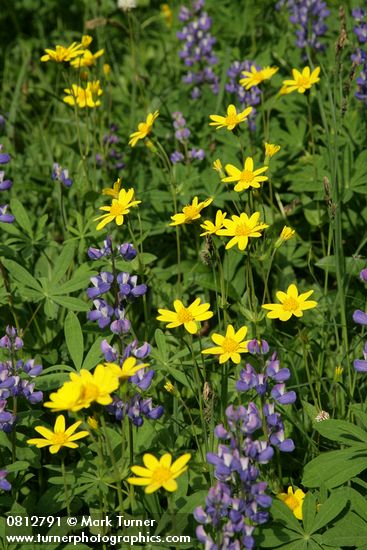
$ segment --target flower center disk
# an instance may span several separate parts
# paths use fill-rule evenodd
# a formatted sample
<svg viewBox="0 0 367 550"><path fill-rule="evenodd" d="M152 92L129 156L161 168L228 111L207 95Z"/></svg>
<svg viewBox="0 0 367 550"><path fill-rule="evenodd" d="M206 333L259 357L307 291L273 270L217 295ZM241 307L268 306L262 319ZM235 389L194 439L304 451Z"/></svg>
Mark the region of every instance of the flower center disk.
<svg viewBox="0 0 367 550"><path fill-rule="evenodd" d="M299 305L298 301L294 298L290 297L291 298L286 299L283 304L283 309L287 311L295 311L299 309Z"/></svg>
<svg viewBox="0 0 367 550"><path fill-rule="evenodd" d="M177 313L177 316L180 322L183 323L187 323L193 320L194 320L194 318L192 314L188 309L184 308Z"/></svg>
<svg viewBox="0 0 367 550"><path fill-rule="evenodd" d="M237 350L239 346L239 344L233 339L226 337L225 337L221 346L225 353L231 353Z"/></svg>

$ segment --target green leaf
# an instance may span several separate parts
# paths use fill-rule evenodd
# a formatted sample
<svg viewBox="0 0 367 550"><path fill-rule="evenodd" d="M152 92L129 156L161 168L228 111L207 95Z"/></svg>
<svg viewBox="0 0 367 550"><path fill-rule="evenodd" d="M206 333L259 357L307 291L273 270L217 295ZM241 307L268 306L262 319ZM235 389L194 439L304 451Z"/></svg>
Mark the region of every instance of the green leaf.
<svg viewBox="0 0 367 550"><path fill-rule="evenodd" d="M19 200L15 198L10 200L10 205L12 214L14 215L17 222L26 232L31 238L33 234L32 225L30 219L27 212Z"/></svg>
<svg viewBox="0 0 367 550"><path fill-rule="evenodd" d="M350 512L333 527L327 530L322 536L323 544L340 546L353 547L355 548L360 545L367 544L367 522L353 512Z"/></svg>
<svg viewBox="0 0 367 550"><path fill-rule="evenodd" d="M283 544L292 543L290 542L300 540L300 534L296 533L293 531L289 530L284 526L280 526L273 523L271 527L262 528L257 538L259 544L259 548L274 548L279 547L283 548Z"/></svg>
<svg viewBox="0 0 367 550"><path fill-rule="evenodd" d="M339 450L323 453L314 459L305 466L302 484L308 487L320 487L323 482L328 489L336 487L351 479L366 469L367 465L366 458L367 454L365 446L361 445L358 448L356 444L353 448Z"/></svg>
<svg viewBox="0 0 367 550"><path fill-rule="evenodd" d="M90 308L89 304L87 304L83 301L81 299L72 297L64 296L57 296L53 295L52 297L53 301L54 301L60 305L61 305L68 309L79 311L89 311Z"/></svg>
<svg viewBox="0 0 367 550"><path fill-rule="evenodd" d="M74 257L75 245L71 242L63 246L62 250L55 263L52 275L51 284L53 288L65 274Z"/></svg>
<svg viewBox="0 0 367 550"><path fill-rule="evenodd" d="M82 368L87 370L91 370L93 368L99 363L102 356L103 355L101 349L101 343L104 339L103 337L99 337L93 344L89 350L86 356L82 365Z"/></svg>
<svg viewBox="0 0 367 550"><path fill-rule="evenodd" d="M311 534L319 530L324 527L333 520L339 515L346 505L348 501L348 495L345 489L343 489L333 492L327 500L321 504L319 511L316 516L315 521L312 523L310 531Z"/></svg>
<svg viewBox="0 0 367 550"><path fill-rule="evenodd" d="M74 313L73 311L69 311L66 317L64 325L65 340L70 355L77 370L80 370L83 359L84 345L83 339L83 335L78 317Z"/></svg>
<svg viewBox="0 0 367 550"><path fill-rule="evenodd" d="M29 462L25 461L17 461L12 464L6 466L6 470L9 472L16 472L23 471L28 469L30 465Z"/></svg>
<svg viewBox="0 0 367 550"><path fill-rule="evenodd" d="M160 329L156 329L154 337L155 337L155 342L156 342L160 358L160 359L163 363L167 363L168 359L167 345L166 338L162 330Z"/></svg>
<svg viewBox="0 0 367 550"><path fill-rule="evenodd" d="M303 502L302 509L304 532L309 535L312 531L312 525L314 521L316 514L316 500L315 496L311 493L307 493L305 497Z"/></svg>
<svg viewBox="0 0 367 550"><path fill-rule="evenodd" d="M69 381L69 376L65 373L54 373L52 374L48 374L37 377L37 389L45 391L56 389L60 388L64 382Z"/></svg>
<svg viewBox="0 0 367 550"><path fill-rule="evenodd" d="M3 259L2 262L11 275L17 282L27 286L35 290L43 297L43 292L41 287L37 280L24 268L12 260L7 259Z"/></svg>
<svg viewBox="0 0 367 550"><path fill-rule="evenodd" d="M271 512L275 520L279 521L284 522L287 527L291 530L296 532L304 536L304 531L300 523L295 517L293 513L290 509L286 504L279 500L274 500L271 508Z"/></svg>
<svg viewBox="0 0 367 550"><path fill-rule="evenodd" d="M323 422L315 423L314 427L321 435L331 440L350 445L358 445L362 442L367 443L367 432L349 421L330 419Z"/></svg>

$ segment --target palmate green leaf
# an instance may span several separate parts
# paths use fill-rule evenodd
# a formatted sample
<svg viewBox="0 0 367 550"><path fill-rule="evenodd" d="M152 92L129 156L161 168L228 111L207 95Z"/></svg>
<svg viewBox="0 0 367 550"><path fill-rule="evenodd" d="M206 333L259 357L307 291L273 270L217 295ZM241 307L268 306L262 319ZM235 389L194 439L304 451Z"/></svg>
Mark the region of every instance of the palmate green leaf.
<svg viewBox="0 0 367 550"><path fill-rule="evenodd" d="M12 214L15 216L16 221L25 231L31 238L33 234L32 225L30 219L27 212L19 200L15 198L10 200L10 206Z"/></svg>
<svg viewBox="0 0 367 550"><path fill-rule="evenodd" d="M295 542L300 540L302 535L286 528L285 526L281 526L273 523L271 527L266 527L261 529L257 539L260 548L270 548L270 549L279 547L283 548L285 544L291 543L293 541Z"/></svg>
<svg viewBox="0 0 367 550"><path fill-rule="evenodd" d="M166 338L162 330L160 329L156 329L154 337L155 337L155 341L158 349L156 355L158 360L160 360L165 364L167 363L168 359L168 354Z"/></svg>
<svg viewBox="0 0 367 550"><path fill-rule="evenodd" d="M320 487L323 482L328 489L339 486L357 475L367 468L367 453L365 445L355 445L351 448L338 450L324 453L314 459L305 466L302 484L308 487Z"/></svg>
<svg viewBox="0 0 367 550"><path fill-rule="evenodd" d="M96 270L91 270L86 264L82 264L78 269L76 269L70 280L52 289L53 296L56 296L70 293L78 290L85 289L88 285L91 277L97 274Z"/></svg>
<svg viewBox="0 0 367 550"><path fill-rule="evenodd" d="M326 545L334 545L343 547L345 546L355 548L360 545L367 544L367 522L353 512L350 512L344 517L334 526L328 529L322 536L322 542Z"/></svg>
<svg viewBox="0 0 367 550"><path fill-rule="evenodd" d="M302 520L304 528L304 532L308 535L312 532L312 525L314 521L316 514L316 507L317 503L316 498L312 493L307 493L304 499L302 507L302 512L303 518Z"/></svg>
<svg viewBox="0 0 367 550"><path fill-rule="evenodd" d="M54 373L50 374L42 375L37 378L37 389L41 390L46 391L57 389L63 385L63 383L69 380L69 376L65 373Z"/></svg>
<svg viewBox="0 0 367 550"><path fill-rule="evenodd" d="M65 341L70 355L77 370L80 370L83 359L84 346L83 335L80 324L78 318L73 311L69 311L65 319L64 326Z"/></svg>

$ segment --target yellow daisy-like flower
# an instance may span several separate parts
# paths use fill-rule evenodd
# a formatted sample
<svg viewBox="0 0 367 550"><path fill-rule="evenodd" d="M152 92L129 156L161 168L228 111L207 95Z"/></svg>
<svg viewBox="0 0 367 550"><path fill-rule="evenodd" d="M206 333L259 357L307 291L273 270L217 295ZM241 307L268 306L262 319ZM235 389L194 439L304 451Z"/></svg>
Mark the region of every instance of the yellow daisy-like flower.
<svg viewBox="0 0 367 550"><path fill-rule="evenodd" d="M265 157L269 158L269 159L273 157L279 151L281 147L279 145L267 143L265 141Z"/></svg>
<svg viewBox="0 0 367 550"><path fill-rule="evenodd" d="M250 218L246 213L241 213L240 216L234 215L232 216L231 220L226 219L222 222L225 228L220 230L216 233L221 236L229 236L233 238L226 244L226 249L230 249L237 244L240 251L245 250L248 244L249 237L261 237L261 231L269 226L265 223L259 222L260 214L259 212L255 212Z"/></svg>
<svg viewBox="0 0 367 550"><path fill-rule="evenodd" d="M140 370L148 366L148 363L143 363L137 364L137 358L130 356L123 362L122 366L118 365L114 363L105 363L105 366L111 370L115 376L124 381L133 376Z"/></svg>
<svg viewBox="0 0 367 550"><path fill-rule="evenodd" d="M153 113L149 113L147 117L145 122L138 123L138 130L130 134L129 146L134 147L138 141L143 139L151 133L154 122L160 114L158 110Z"/></svg>
<svg viewBox="0 0 367 550"><path fill-rule="evenodd" d="M102 194L106 195L111 196L115 199L118 199L119 194L121 186L121 178L118 178L114 184L113 183L113 188L106 188L102 190Z"/></svg>
<svg viewBox="0 0 367 550"><path fill-rule="evenodd" d="M39 59L43 62L52 61L58 63L68 62L74 58L83 54L82 44L75 42L73 42L70 46L66 47L58 45L56 45L55 50L45 49L46 54Z"/></svg>
<svg viewBox="0 0 367 550"><path fill-rule="evenodd" d="M247 347L248 341L244 341L247 334L247 326L242 326L236 333L232 325L228 325L225 336L215 333L211 337L216 346L202 351L203 354L210 354L219 355L219 363L221 364L229 360L236 364L240 363L241 358L240 354L248 352Z"/></svg>
<svg viewBox="0 0 367 550"><path fill-rule="evenodd" d="M210 204L213 202L213 198L206 199L205 201L199 203L198 197L196 195L190 205L186 205L183 209L182 213L176 214L170 217L173 221L168 225L173 226L190 223L200 218L201 216L201 211Z"/></svg>
<svg viewBox="0 0 367 550"><path fill-rule="evenodd" d="M98 97L102 95L103 91L100 87L99 80L94 82L89 82L86 88L83 88L73 83L71 89L66 89L63 91L67 94L62 101L72 106L76 105L81 108L89 107L92 108L102 105Z"/></svg>
<svg viewBox="0 0 367 550"><path fill-rule="evenodd" d="M124 221L124 216L130 212L130 208L135 207L142 202L138 200L134 200L134 189L130 188L127 192L125 189L121 189L118 194L118 198L112 200L112 204L110 206L106 206L100 207L100 210L108 212L94 219L94 221L102 220L97 226L96 230L99 230L109 223L114 220L118 226L122 225Z"/></svg>
<svg viewBox="0 0 367 550"><path fill-rule="evenodd" d="M293 79L284 80L283 85L280 91L280 95L292 93L293 91L297 91L299 93L304 93L312 87L316 83L320 80L319 76L320 71L320 67L318 67L311 72L310 67L306 66L302 71L302 73L296 69L292 69L292 73Z"/></svg>
<svg viewBox="0 0 367 550"><path fill-rule="evenodd" d="M213 317L213 312L209 311L210 305L209 303L205 303L201 304L200 298L197 298L191 305L186 308L180 300L176 299L173 304L175 311L165 310L167 309L158 309L159 317L158 315L157 320L168 323L167 328L175 328L184 325L184 328L191 334L196 334L200 327L199 322L207 320Z"/></svg>
<svg viewBox="0 0 367 550"><path fill-rule="evenodd" d="M75 412L88 407L94 402L104 405L108 405L112 402L112 398L110 394L117 389L119 385L119 381L116 375L109 369L100 363L96 367L93 374L85 369L81 369L79 373L70 373L69 376L71 381L65 382L61 388L56 392L50 394L50 401L45 403L44 406L54 410L54 411L67 410Z"/></svg>
<svg viewBox="0 0 367 550"><path fill-rule="evenodd" d="M223 227L223 222L227 215L227 213L220 210L218 210L216 214L215 222L214 223L209 220L203 221L205 222L199 226L206 231L200 234L200 236L215 234Z"/></svg>
<svg viewBox="0 0 367 550"><path fill-rule="evenodd" d="M77 433L74 433L83 421L78 421L73 424L67 429L65 431L65 419L63 415L59 415L56 420L53 431L43 426L36 426L35 429L43 438L34 438L27 440L27 443L31 445L36 445L37 448L42 448L48 446L51 454L57 453L62 447L77 448L78 444L74 442L89 435L89 431L81 431Z"/></svg>
<svg viewBox="0 0 367 550"><path fill-rule="evenodd" d="M172 492L176 491L178 487L176 479L188 469L187 464L191 457L189 453L183 455L172 463L172 455L168 453L164 454L159 460L151 454L147 453L143 455L143 462L145 467L137 466L131 466L131 472L140 477L131 477L126 480L133 485L145 486L145 493L150 494L163 487L167 491Z"/></svg>
<svg viewBox="0 0 367 550"><path fill-rule="evenodd" d="M226 172L230 175L222 179L223 182L237 182L234 188L235 191L240 192L251 187L256 188L260 188L260 182L267 181L269 177L260 175L264 173L268 168L268 166L264 166L254 171L254 165L252 157L247 157L244 166L243 170L237 169L234 165L228 164L225 167Z"/></svg>
<svg viewBox="0 0 367 550"><path fill-rule="evenodd" d="M97 52L93 54L90 50L86 49L82 52L82 56L78 57L77 59L73 59L69 64L75 68L88 67L94 66L96 64L96 60L104 54L104 49L101 49L97 51Z"/></svg>
<svg viewBox="0 0 367 550"><path fill-rule="evenodd" d="M277 67L273 67L267 66L258 70L254 65L250 67L250 71L243 71L242 74L244 77L238 82L247 90L255 86L257 86L265 80L269 79L279 70Z"/></svg>
<svg viewBox="0 0 367 550"><path fill-rule="evenodd" d="M293 493L293 488L290 486L287 493L282 493L278 494L278 498L284 502L293 512L294 516L298 519L302 521L303 517L302 509L303 505L303 501L306 495L301 489L297 489Z"/></svg>
<svg viewBox="0 0 367 550"><path fill-rule="evenodd" d="M288 321L292 315L299 317L303 317L303 311L317 307L318 302L312 300L308 301L307 300L314 291L312 290L306 292L299 295L298 290L295 284L290 284L286 293L281 291L276 292L276 298L279 300L280 304L272 303L274 304L265 304L261 307L270 311L267 313L267 317L271 319L278 319L282 321Z"/></svg>
<svg viewBox="0 0 367 550"><path fill-rule="evenodd" d="M230 131L234 129L236 126L245 121L254 108L248 107L241 112L237 113L236 108L232 103L227 109L227 116L210 115L210 119L214 122L210 122L209 125L218 127L215 129L226 128Z"/></svg>

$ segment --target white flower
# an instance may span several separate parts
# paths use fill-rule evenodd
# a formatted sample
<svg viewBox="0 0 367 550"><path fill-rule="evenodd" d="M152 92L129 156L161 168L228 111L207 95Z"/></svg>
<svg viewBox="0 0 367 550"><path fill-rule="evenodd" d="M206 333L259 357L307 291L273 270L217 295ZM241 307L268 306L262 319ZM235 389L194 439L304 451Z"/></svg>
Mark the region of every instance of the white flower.
<svg viewBox="0 0 367 550"><path fill-rule="evenodd" d="M119 8L125 11L136 8L137 6L136 0L118 0L117 5L118 3L118 8Z"/></svg>
<svg viewBox="0 0 367 550"><path fill-rule="evenodd" d="M315 416L315 421L317 422L321 422L329 419L330 417L329 413L325 411L320 411L316 417Z"/></svg>

